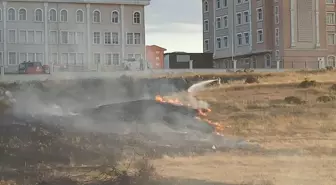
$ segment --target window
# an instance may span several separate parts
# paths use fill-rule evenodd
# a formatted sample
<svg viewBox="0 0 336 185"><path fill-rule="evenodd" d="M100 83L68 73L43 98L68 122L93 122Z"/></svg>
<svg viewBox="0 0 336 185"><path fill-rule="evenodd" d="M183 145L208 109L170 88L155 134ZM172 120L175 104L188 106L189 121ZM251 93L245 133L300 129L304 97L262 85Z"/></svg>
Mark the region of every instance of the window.
<svg viewBox="0 0 336 185"><path fill-rule="evenodd" d="M257 8L257 21L262 21L263 19L263 9L261 8Z"/></svg>
<svg viewBox="0 0 336 185"><path fill-rule="evenodd" d="M84 53L77 53L76 64L77 65L84 66Z"/></svg>
<svg viewBox="0 0 336 185"><path fill-rule="evenodd" d="M60 15L60 21L63 22L67 22L68 20L68 14L67 10L61 10Z"/></svg>
<svg viewBox="0 0 336 185"><path fill-rule="evenodd" d="M223 0L223 7L227 7L228 5L228 0Z"/></svg>
<svg viewBox="0 0 336 185"><path fill-rule="evenodd" d="M113 60L113 65L120 65L120 55L118 53L114 53L113 55L112 62Z"/></svg>
<svg viewBox="0 0 336 185"><path fill-rule="evenodd" d="M262 43L264 38L263 37L263 30L257 30L257 43Z"/></svg>
<svg viewBox="0 0 336 185"><path fill-rule="evenodd" d="M0 52L0 65L4 65L3 58L3 52Z"/></svg>
<svg viewBox="0 0 336 185"><path fill-rule="evenodd" d="M30 61L35 61L35 53L27 53L27 60Z"/></svg>
<svg viewBox="0 0 336 185"><path fill-rule="evenodd" d="M104 35L104 44L108 45L112 44L112 36L111 32L105 32Z"/></svg>
<svg viewBox="0 0 336 185"><path fill-rule="evenodd" d="M216 9L220 9L221 7L221 0L216 0Z"/></svg>
<svg viewBox="0 0 336 185"><path fill-rule="evenodd" d="M237 34L237 41L238 45L242 45L242 34L238 33L240 34Z"/></svg>
<svg viewBox="0 0 336 185"><path fill-rule="evenodd" d="M265 67L271 67L271 55L270 54L266 54L264 57L265 61Z"/></svg>
<svg viewBox="0 0 336 185"><path fill-rule="evenodd" d="M40 9L36 9L35 12L35 21L38 22L42 22L43 20L43 11Z"/></svg>
<svg viewBox="0 0 336 185"><path fill-rule="evenodd" d="M247 32L244 33L245 44L249 45L247 44L251 43L249 41L250 38L249 37L250 34Z"/></svg>
<svg viewBox="0 0 336 185"><path fill-rule="evenodd" d="M242 2L242 0L236 0L237 4L241 4Z"/></svg>
<svg viewBox="0 0 336 185"><path fill-rule="evenodd" d="M141 59L142 59L142 55L140 54L135 54L134 57L137 61Z"/></svg>
<svg viewBox="0 0 336 185"><path fill-rule="evenodd" d="M279 41L280 35L279 28L275 28L275 45L278 46L279 46Z"/></svg>
<svg viewBox="0 0 336 185"><path fill-rule="evenodd" d="M204 40L204 51L209 51L209 40Z"/></svg>
<svg viewBox="0 0 336 185"><path fill-rule="evenodd" d="M35 35L34 31L30 30L28 31L27 32L27 43L30 43L31 44L35 42Z"/></svg>
<svg viewBox="0 0 336 185"><path fill-rule="evenodd" d="M36 60L34 61L41 62L42 64L43 60L43 53L36 53Z"/></svg>
<svg viewBox="0 0 336 185"><path fill-rule="evenodd" d="M140 24L141 20L140 22L140 12L134 12L133 15L133 23L136 24Z"/></svg>
<svg viewBox="0 0 336 185"><path fill-rule="evenodd" d="M111 22L114 23L119 23L119 15L118 11L113 11L111 15Z"/></svg>
<svg viewBox="0 0 336 185"><path fill-rule="evenodd" d="M329 66L336 67L336 60L335 56L328 56L327 59L327 65Z"/></svg>
<svg viewBox="0 0 336 185"><path fill-rule="evenodd" d="M0 21L2 21L2 9L0 9Z"/></svg>
<svg viewBox="0 0 336 185"><path fill-rule="evenodd" d="M326 15L326 23L330 25L336 24L335 23L335 13L333 12L327 12Z"/></svg>
<svg viewBox="0 0 336 185"><path fill-rule="evenodd" d="M115 32L113 32L112 35L112 44L119 44L119 33Z"/></svg>
<svg viewBox="0 0 336 185"><path fill-rule="evenodd" d="M42 44L43 42L43 31L35 31L35 43L38 44Z"/></svg>
<svg viewBox="0 0 336 185"><path fill-rule="evenodd" d="M275 6L274 8L274 12L275 16L274 15L275 19L274 22L275 20L275 24L279 24L280 19L279 18L279 6Z"/></svg>
<svg viewBox="0 0 336 185"><path fill-rule="evenodd" d="M19 43L26 43L27 41L27 31L25 30L20 30L19 33Z"/></svg>
<svg viewBox="0 0 336 185"><path fill-rule="evenodd" d="M277 50L275 52L275 59L278 60L280 59L280 52L281 51Z"/></svg>
<svg viewBox="0 0 336 185"><path fill-rule="evenodd" d="M141 34L139 33L134 33L134 44L141 44Z"/></svg>
<svg viewBox="0 0 336 185"><path fill-rule="evenodd" d="M133 44L133 39L134 41L133 37L133 33L127 33L127 44L130 44L128 45Z"/></svg>
<svg viewBox="0 0 336 185"><path fill-rule="evenodd" d="M52 22L56 22L57 20L57 11L54 9L50 9L49 12L49 21Z"/></svg>
<svg viewBox="0 0 336 185"><path fill-rule="evenodd" d="M100 34L101 36L100 32L94 32L93 35L93 43L96 44L100 44Z"/></svg>
<svg viewBox="0 0 336 185"><path fill-rule="evenodd" d="M110 53L106 53L105 56L105 64L108 65L112 65L112 54Z"/></svg>
<svg viewBox="0 0 336 185"><path fill-rule="evenodd" d="M16 52L8 52L8 64L11 65L16 65L17 63L17 56Z"/></svg>
<svg viewBox="0 0 336 185"><path fill-rule="evenodd" d="M8 43L16 43L16 30L8 30Z"/></svg>
<svg viewBox="0 0 336 185"><path fill-rule="evenodd" d="M249 17L249 13L250 12L246 11L244 13L244 22L246 23L250 22Z"/></svg>
<svg viewBox="0 0 336 185"><path fill-rule="evenodd" d="M101 15L100 11L96 10L93 12L93 23L100 23L101 21Z"/></svg>
<svg viewBox="0 0 336 185"><path fill-rule="evenodd" d="M49 63L52 64L58 64L58 54L56 53L51 53L49 60Z"/></svg>
<svg viewBox="0 0 336 185"><path fill-rule="evenodd" d="M207 32L209 31L209 21L208 20L204 20L204 25L203 23L204 27L204 31Z"/></svg>
<svg viewBox="0 0 336 185"><path fill-rule="evenodd" d="M9 8L8 11L8 21L15 21L16 19L16 13L14 8Z"/></svg>
<svg viewBox="0 0 336 185"><path fill-rule="evenodd" d="M77 10L76 15L76 22L79 23L84 23L84 14L83 10Z"/></svg>
<svg viewBox="0 0 336 185"><path fill-rule="evenodd" d="M221 29L222 28L221 21L222 21L220 17L217 17L216 20L216 29Z"/></svg>
<svg viewBox="0 0 336 185"><path fill-rule="evenodd" d="M64 64L68 65L68 53L62 53L61 58L62 64Z"/></svg>
<svg viewBox="0 0 336 185"><path fill-rule="evenodd" d="M19 62L21 63L27 61L27 53L19 53Z"/></svg>
<svg viewBox="0 0 336 185"><path fill-rule="evenodd" d="M227 28L228 26L228 16L224 16L223 19L224 27Z"/></svg>
<svg viewBox="0 0 336 185"><path fill-rule="evenodd" d="M204 12L208 12L209 10L209 6L208 1L205 1L204 4Z"/></svg>
<svg viewBox="0 0 336 185"><path fill-rule="evenodd" d="M73 67L76 63L76 53L69 53L69 57L68 64L72 65Z"/></svg>
<svg viewBox="0 0 336 185"><path fill-rule="evenodd" d="M94 59L94 63L96 64L100 64L101 62L101 57L100 53L94 53L94 57L93 55Z"/></svg>
<svg viewBox="0 0 336 185"><path fill-rule="evenodd" d="M328 37L328 45L335 45L335 34L330 34L329 32Z"/></svg>
<svg viewBox="0 0 336 185"><path fill-rule="evenodd" d="M65 31L61 31L61 44L69 44L69 32Z"/></svg>
<svg viewBox="0 0 336 185"><path fill-rule="evenodd" d="M222 45L221 40L222 42L221 38L217 38L216 41L216 43L217 49L221 49L222 47Z"/></svg>
<svg viewBox="0 0 336 185"><path fill-rule="evenodd" d="M229 37L225 36L223 38L223 45L226 49L228 46L228 38Z"/></svg>
<svg viewBox="0 0 336 185"><path fill-rule="evenodd" d="M237 23L238 25L242 24L242 19L241 15L242 17L241 13L237 13L236 15L237 19Z"/></svg>
<svg viewBox="0 0 336 185"><path fill-rule="evenodd" d="M57 37L57 31L53 30L54 31L50 31L49 34L49 43L52 44L57 44L58 43L57 40L58 40Z"/></svg>
<svg viewBox="0 0 336 185"><path fill-rule="evenodd" d="M127 57L127 59L134 59L134 54L128 54Z"/></svg>
<svg viewBox="0 0 336 185"><path fill-rule="evenodd" d="M26 9L22 8L20 9L19 10L19 20L26 21L27 19L27 13Z"/></svg>
<svg viewBox="0 0 336 185"><path fill-rule="evenodd" d="M334 4L335 2L335 0L326 0L326 4Z"/></svg>
<svg viewBox="0 0 336 185"><path fill-rule="evenodd" d="M4 42L3 41L3 32L4 31L0 30L0 43Z"/></svg>
<svg viewBox="0 0 336 185"><path fill-rule="evenodd" d="M76 44L84 44L84 32L76 32Z"/></svg>

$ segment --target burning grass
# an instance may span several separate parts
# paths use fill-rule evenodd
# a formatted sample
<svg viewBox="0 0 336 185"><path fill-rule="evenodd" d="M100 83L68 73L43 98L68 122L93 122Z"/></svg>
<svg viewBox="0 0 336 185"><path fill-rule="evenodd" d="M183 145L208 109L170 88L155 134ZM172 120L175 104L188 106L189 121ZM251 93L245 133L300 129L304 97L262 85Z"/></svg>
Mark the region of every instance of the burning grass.
<svg viewBox="0 0 336 185"><path fill-rule="evenodd" d="M336 160L335 144L336 136L336 111L334 84L332 80L335 72L321 72L316 74L293 73L289 76L272 76L259 78L261 84L243 84L243 81L224 84L220 87L215 87L198 93L197 98L207 102L211 109L205 118L222 125L222 132L224 136L231 136L243 138L252 143L257 143L264 149L260 152L249 152L233 151L226 153L209 154L208 156L188 158L169 158L153 161L159 173L165 176L183 178L193 176L198 179L205 180L211 180L215 182L225 182L229 184L262 184L291 185L304 184L308 185L323 184L333 184L336 180L336 167L330 162Z"/></svg>

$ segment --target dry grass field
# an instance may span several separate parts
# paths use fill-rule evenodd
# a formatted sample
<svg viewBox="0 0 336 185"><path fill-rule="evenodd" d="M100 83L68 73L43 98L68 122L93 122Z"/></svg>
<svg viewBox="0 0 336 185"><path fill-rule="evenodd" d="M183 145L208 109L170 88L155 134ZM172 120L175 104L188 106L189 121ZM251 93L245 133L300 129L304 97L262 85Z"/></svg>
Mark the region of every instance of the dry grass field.
<svg viewBox="0 0 336 185"><path fill-rule="evenodd" d="M250 142L259 144L266 152L248 152L234 151L222 153L211 154L199 157L179 158L166 158L153 161L158 173L169 178L196 179L203 182L199 184L238 185L242 184L261 185L336 185L336 88L332 86L336 76L336 72L323 72L321 73L282 73L271 75L264 75L259 78L260 83L248 84L241 82L234 82L205 90L197 94L197 98L206 101L210 104L212 111L208 116L210 120L219 122L225 126L224 134L228 137L240 137ZM305 86L299 84L307 78L316 81Z"/></svg>

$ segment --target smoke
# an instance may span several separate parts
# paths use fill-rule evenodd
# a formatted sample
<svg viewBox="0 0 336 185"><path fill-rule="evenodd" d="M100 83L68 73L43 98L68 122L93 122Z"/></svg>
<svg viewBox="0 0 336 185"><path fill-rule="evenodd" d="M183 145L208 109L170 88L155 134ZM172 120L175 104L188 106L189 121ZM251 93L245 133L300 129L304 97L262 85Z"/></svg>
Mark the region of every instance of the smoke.
<svg viewBox="0 0 336 185"><path fill-rule="evenodd" d="M127 112L125 120L120 118L125 112L122 105L110 108L102 108L102 112L95 112L96 108L102 105L117 105L121 102L129 102L142 99L148 99L153 96L150 92L154 90L141 85L132 86L132 89L137 92L135 96L129 96L128 89L116 79L109 80L101 80L93 82L88 81L85 85L79 81L74 81L56 84L53 82L46 82L44 88L33 86L24 87L17 91L13 92L16 101L13 106L13 111L16 116L30 116L42 120L46 123L56 123L80 132L92 132L104 134L130 135L145 141L150 145L179 146L190 145L190 142L209 144L210 148L213 144L231 147L237 145L238 141L231 139L214 137L212 133L208 131L209 125L177 111L173 113L168 114L166 109L160 106L138 107L133 107L132 112ZM195 108L207 108L210 106L206 102L200 101L195 98L191 92L186 97L186 102ZM173 84L159 82L155 90L163 94L168 94L178 90ZM161 118L167 115L172 119L173 123L169 124ZM142 114L140 118L131 118L139 113ZM194 93L196 88L192 88Z"/></svg>

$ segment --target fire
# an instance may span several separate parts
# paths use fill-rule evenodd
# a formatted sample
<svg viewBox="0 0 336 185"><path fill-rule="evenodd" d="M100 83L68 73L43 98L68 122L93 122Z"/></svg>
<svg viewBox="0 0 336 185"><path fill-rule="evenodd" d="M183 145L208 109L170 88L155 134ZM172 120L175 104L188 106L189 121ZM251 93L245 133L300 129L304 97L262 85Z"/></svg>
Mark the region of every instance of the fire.
<svg viewBox="0 0 336 185"><path fill-rule="evenodd" d="M201 120L205 122L211 126L215 129L215 134L219 135L223 135L221 134L224 130L224 126L217 122L214 122L206 118L211 111L211 109L207 108L199 108L198 111L198 116L194 118ZM183 104L179 99L175 98L176 99L170 98L168 98L157 95L155 98L155 100L159 102L168 103L176 105L191 107L191 105L189 104Z"/></svg>

